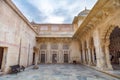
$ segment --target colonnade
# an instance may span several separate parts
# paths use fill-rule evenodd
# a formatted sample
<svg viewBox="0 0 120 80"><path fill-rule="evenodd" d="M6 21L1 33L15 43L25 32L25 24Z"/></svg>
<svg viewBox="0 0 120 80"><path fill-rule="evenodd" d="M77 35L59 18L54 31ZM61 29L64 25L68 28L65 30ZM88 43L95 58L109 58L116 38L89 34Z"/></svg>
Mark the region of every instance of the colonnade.
<svg viewBox="0 0 120 80"><path fill-rule="evenodd" d="M89 65L96 65L96 58L95 54L96 56L95 52L94 47L89 47L85 48L83 42L81 46L82 46L81 52L80 50L81 57L80 55L81 59L81 63Z"/></svg>
<svg viewBox="0 0 120 80"><path fill-rule="evenodd" d="M89 37L81 39L82 40L78 42L81 42L81 50L80 48L81 52L80 50L81 54L80 52L82 58L81 59L81 63L86 65L93 66L94 66L102 70L107 69L112 69L112 67L110 61L109 53L109 49L108 45L104 45L104 48L103 45L101 43L100 34L99 36L99 32L97 29L92 33L93 34L89 36Z"/></svg>

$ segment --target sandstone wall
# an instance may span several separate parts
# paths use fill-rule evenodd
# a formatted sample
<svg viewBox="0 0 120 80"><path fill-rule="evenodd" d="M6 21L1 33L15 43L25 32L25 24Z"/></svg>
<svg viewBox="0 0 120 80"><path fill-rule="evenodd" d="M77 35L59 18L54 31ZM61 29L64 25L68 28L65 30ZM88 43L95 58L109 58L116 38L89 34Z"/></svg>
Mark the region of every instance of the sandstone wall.
<svg viewBox="0 0 120 80"><path fill-rule="evenodd" d="M63 42L65 41L64 39L61 43L61 41L53 42L51 41L39 42L40 46L40 51L39 55L40 53L39 60L40 64L41 62L41 54L45 54L46 58L45 63L52 63L53 54L57 54L57 63L64 63L64 54L68 54L68 59L69 57L68 62L69 63L73 63L73 60L77 61L79 64L80 60L80 57L79 59L80 55L79 46L78 42L73 40L71 41L68 40L67 42ZM54 47L52 50L52 45ZM41 47L42 46L44 47ZM55 48L57 49L54 49Z"/></svg>
<svg viewBox="0 0 120 80"><path fill-rule="evenodd" d="M35 31L33 31L30 27L30 25L26 24L28 23L24 21L15 11L15 10L12 9L5 1L1 0L0 1L0 47L4 47L4 58L2 70L6 72L9 70L9 66L13 65L18 64L18 60L20 55L20 65L22 65L27 66L32 64L33 48L34 45L35 47L35 38L36 34Z"/></svg>

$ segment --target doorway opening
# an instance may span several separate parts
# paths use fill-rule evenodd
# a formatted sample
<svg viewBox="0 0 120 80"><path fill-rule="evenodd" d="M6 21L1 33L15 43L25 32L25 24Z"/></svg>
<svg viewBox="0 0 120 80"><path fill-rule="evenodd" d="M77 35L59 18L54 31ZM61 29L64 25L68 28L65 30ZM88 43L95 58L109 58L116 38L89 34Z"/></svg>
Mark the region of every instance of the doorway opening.
<svg viewBox="0 0 120 80"><path fill-rule="evenodd" d="M45 54L42 53L41 56L41 63L45 63Z"/></svg>
<svg viewBox="0 0 120 80"><path fill-rule="evenodd" d="M57 63L57 54L53 54L52 57L52 63Z"/></svg>
<svg viewBox="0 0 120 80"><path fill-rule="evenodd" d="M35 51L33 54L33 61L32 63L34 66L35 62Z"/></svg>
<svg viewBox="0 0 120 80"><path fill-rule="evenodd" d="M45 51L41 51L41 60L40 58L41 63L45 63L46 59Z"/></svg>
<svg viewBox="0 0 120 80"><path fill-rule="evenodd" d="M64 54L64 63L68 63L68 54Z"/></svg>
<svg viewBox="0 0 120 80"><path fill-rule="evenodd" d="M115 27L111 34L110 35L110 39L109 37L110 41L109 49L110 55L110 60L114 70L120 70L120 28L119 27Z"/></svg>
<svg viewBox="0 0 120 80"><path fill-rule="evenodd" d="M2 67L3 58L4 48L2 47L0 47L0 70Z"/></svg>

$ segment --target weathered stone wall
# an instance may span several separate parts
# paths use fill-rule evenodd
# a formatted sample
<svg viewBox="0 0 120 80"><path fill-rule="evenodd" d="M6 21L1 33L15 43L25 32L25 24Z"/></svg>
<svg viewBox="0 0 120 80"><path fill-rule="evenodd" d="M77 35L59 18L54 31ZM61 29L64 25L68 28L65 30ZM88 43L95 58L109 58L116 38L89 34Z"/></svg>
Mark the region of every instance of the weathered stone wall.
<svg viewBox="0 0 120 80"><path fill-rule="evenodd" d="M20 16L20 15L15 12L16 11L12 9L5 1L1 0L0 1L0 47L4 47L5 48L4 51L4 62L3 62L4 64L2 68L3 71L8 72L9 68L9 66L13 65L18 64L19 55L20 57L20 65L24 65L25 67L32 64L33 46L35 46L35 38L36 34L30 27L30 25L26 24L28 23L24 21Z"/></svg>
<svg viewBox="0 0 120 80"><path fill-rule="evenodd" d="M72 63L73 61L74 60L78 62L79 64L80 62L80 57L79 59L80 56L79 45L77 41L75 40L70 40L72 39L68 40L70 39L66 40L66 42L63 41L65 41L64 38L62 42L60 38L59 41L55 42L53 41L55 40L50 40L49 38L49 41L45 41L44 39L44 42L40 42L39 43L40 47L40 51L39 55L40 53L39 62L41 63L40 59L41 61L41 54L45 54L46 58L45 64L46 63L52 63L52 53L53 55L55 50L57 52L54 54L57 54L57 63L64 63L64 54L68 54L69 60L68 58L68 63ZM68 48L66 49L63 48L64 45ZM52 47L52 46L54 46L53 50ZM41 39L39 40L41 41ZM57 49L54 49L55 48ZM67 51L69 52L66 52Z"/></svg>

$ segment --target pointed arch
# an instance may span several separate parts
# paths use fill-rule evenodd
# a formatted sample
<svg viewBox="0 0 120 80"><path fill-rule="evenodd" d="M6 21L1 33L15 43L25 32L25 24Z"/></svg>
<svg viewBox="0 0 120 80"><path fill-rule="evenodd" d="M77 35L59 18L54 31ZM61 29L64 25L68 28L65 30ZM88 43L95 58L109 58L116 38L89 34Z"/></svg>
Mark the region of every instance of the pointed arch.
<svg viewBox="0 0 120 80"><path fill-rule="evenodd" d="M106 28L102 34L102 46L105 58L105 62L108 69L113 70L113 66L112 66L111 62L110 58L111 60L109 47L110 45L110 37L113 32L116 28L120 28L120 25L113 25L106 27Z"/></svg>

